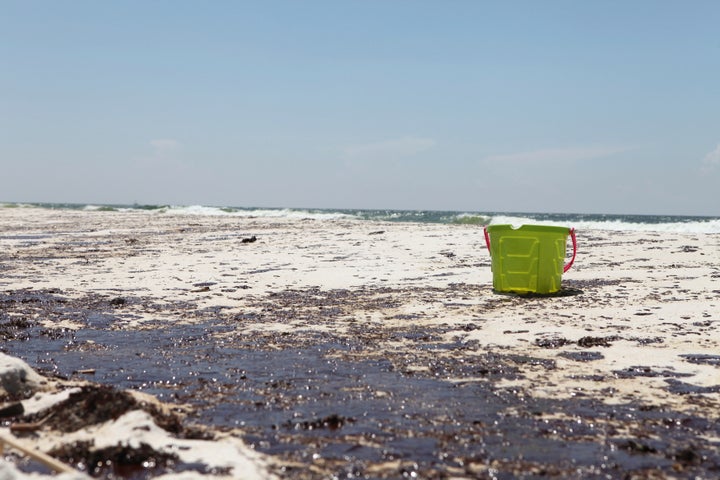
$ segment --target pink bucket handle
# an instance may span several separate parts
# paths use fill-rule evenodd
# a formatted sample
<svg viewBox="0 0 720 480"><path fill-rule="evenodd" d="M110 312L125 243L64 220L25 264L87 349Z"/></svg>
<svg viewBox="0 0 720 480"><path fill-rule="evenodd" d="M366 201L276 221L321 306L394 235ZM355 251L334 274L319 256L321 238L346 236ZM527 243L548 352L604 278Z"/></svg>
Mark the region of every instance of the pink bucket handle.
<svg viewBox="0 0 720 480"><path fill-rule="evenodd" d="M575 229L571 228L569 233L572 240L573 249L573 253L571 258L569 262L564 266L563 273L567 272L572 266L575 260L577 251L577 242L575 234Z"/></svg>
<svg viewBox="0 0 720 480"><path fill-rule="evenodd" d="M574 228L571 228L569 232L572 241L573 249L573 253L571 258L569 262L564 266L563 273L567 272L572 266L575 260L577 252L577 242ZM490 253L490 240L488 231L486 225L484 228L484 234L487 248Z"/></svg>

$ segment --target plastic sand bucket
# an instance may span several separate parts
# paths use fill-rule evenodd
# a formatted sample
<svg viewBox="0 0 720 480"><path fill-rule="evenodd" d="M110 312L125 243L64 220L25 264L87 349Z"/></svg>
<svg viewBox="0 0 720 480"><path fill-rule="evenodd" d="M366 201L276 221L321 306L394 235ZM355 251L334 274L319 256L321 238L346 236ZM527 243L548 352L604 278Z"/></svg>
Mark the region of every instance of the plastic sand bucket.
<svg viewBox="0 0 720 480"><path fill-rule="evenodd" d="M491 256L491 266L493 274L493 289L498 292L533 293L545 294L554 293L560 290L562 274L569 270L575 260L577 245L574 228L551 226L525 225L515 229L512 225L491 225L484 228L486 243ZM565 264L567 238L569 234L572 240L573 254L569 262Z"/></svg>

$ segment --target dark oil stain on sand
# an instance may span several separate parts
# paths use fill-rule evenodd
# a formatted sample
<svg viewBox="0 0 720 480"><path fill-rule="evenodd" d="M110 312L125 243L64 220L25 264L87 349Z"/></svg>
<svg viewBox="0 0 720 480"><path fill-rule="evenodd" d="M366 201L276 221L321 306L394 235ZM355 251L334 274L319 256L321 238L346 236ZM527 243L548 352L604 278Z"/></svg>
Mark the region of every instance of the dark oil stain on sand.
<svg viewBox="0 0 720 480"><path fill-rule="evenodd" d="M308 322L321 322L345 309L348 301L362 302L364 292L337 291L320 296L317 291L288 291L271 300L260 313L228 316L221 310L196 312L193 305L151 305L155 309L172 308L194 313L195 324L178 326L158 322L140 330L114 329L120 310L146 299L95 296L71 301L59 291L22 290L0 293L0 337L4 338L3 351L23 358L44 374L69 377L92 368L94 381L114 390L139 389L168 402L190 403L194 408L188 423L241 431L243 439L255 449L279 458L276 474L288 478L445 478L456 476L483 478L660 478L669 475L706 478L720 475L720 450L714 438L720 437L720 423L714 418L695 416L652 404L606 405L599 399L579 395L572 399L538 399L525 396L520 388L500 387L497 382L522 378L525 369L555 369L555 362L526 356L480 351L473 342L448 341L443 328L421 329L408 322L404 329L357 324L343 333L320 333L316 330L240 335L244 322L261 322L263 315L287 315L279 306L300 305L293 315L307 315ZM705 399L678 378L669 378L668 390L700 405ZM56 321L71 318L86 325L78 331L42 328L34 318ZM105 478L149 478L156 471L117 470L89 472ZM413 348L375 350L379 340L393 340ZM619 373L620 378L663 374L639 368ZM372 296L377 308L391 306L393 295ZM690 356L687 361L717 365L720 357ZM576 361L592 361L603 357L599 352L576 353ZM586 340L592 348L613 339ZM124 458L133 452L106 452Z"/></svg>

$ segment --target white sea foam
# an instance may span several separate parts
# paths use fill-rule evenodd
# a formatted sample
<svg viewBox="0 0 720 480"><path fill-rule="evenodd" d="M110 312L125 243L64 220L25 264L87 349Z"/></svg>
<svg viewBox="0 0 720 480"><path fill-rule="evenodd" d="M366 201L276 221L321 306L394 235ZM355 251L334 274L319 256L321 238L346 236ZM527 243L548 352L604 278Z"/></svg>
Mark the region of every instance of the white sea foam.
<svg viewBox="0 0 720 480"><path fill-rule="evenodd" d="M152 212L175 215L229 216L240 217L288 218L303 219L330 220L348 218L357 218L351 215L340 212L328 211L318 211L287 209L246 209L204 206L200 205L193 205L191 206L177 206L165 207L148 211Z"/></svg>
<svg viewBox="0 0 720 480"><path fill-rule="evenodd" d="M31 204L23 203L3 202L5 203L0 203L0 208L35 208L35 205Z"/></svg>
<svg viewBox="0 0 720 480"><path fill-rule="evenodd" d="M89 204L85 206L84 205L83 210L88 211L98 211L107 209L107 207L100 206L100 205Z"/></svg>

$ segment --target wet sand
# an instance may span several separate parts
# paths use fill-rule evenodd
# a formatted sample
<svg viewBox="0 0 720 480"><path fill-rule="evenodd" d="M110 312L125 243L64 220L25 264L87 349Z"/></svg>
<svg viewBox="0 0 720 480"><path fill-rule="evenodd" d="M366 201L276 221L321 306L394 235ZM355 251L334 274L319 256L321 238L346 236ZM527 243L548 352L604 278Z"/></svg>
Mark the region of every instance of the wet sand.
<svg viewBox="0 0 720 480"><path fill-rule="evenodd" d="M713 477L720 472L720 235L578 231L579 252L574 266L563 278L563 292L551 297L526 297L493 293L489 258L480 226L164 215L140 212L90 212L0 208L0 329L5 353L23 359L46 380L6 397L3 405L28 404L24 414L5 415L0 435L20 435L14 425L33 424L53 415L23 440L68 463L105 477L128 471L125 478L150 478L162 474L268 478L397 477L446 478L524 477L619 478ZM71 410L89 399L106 397L109 408L87 418ZM40 397L74 395L39 411L28 409L36 391ZM17 455L4 460L26 470L43 469ZM100 458L113 461L95 472L86 465ZM212 457L208 444L224 450L227 462ZM127 393L155 398L139 401ZM164 440L147 439L151 431Z"/></svg>

